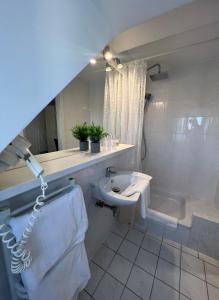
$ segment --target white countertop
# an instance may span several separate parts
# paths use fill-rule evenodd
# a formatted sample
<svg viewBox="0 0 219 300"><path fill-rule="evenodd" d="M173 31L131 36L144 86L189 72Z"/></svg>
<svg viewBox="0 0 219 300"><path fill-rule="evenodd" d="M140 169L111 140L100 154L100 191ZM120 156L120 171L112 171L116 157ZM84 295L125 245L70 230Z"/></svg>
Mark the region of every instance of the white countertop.
<svg viewBox="0 0 219 300"><path fill-rule="evenodd" d="M104 151L103 150L99 153L95 154L91 154L90 152L81 152L77 149L72 149L50 153L37 156L36 157L42 166L44 170L44 175L47 182L59 179L59 178L67 176L73 173L81 170L112 157L116 156L122 152L132 149L134 145L120 144L114 150ZM30 171L22 161L14 168L9 169L6 171L0 174L0 201L5 200L22 193L35 188L39 186L40 184L39 180L35 179Z"/></svg>

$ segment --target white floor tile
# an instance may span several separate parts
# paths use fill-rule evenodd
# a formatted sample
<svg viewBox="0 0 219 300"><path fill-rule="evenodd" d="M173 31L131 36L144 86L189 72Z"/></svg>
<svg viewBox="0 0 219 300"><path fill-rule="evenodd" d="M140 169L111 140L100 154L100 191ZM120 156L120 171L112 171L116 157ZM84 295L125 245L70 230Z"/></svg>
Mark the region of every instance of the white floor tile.
<svg viewBox="0 0 219 300"><path fill-rule="evenodd" d="M182 246L182 251L196 257L198 257L198 251L195 250L185 246Z"/></svg>
<svg viewBox="0 0 219 300"><path fill-rule="evenodd" d="M178 249L181 249L181 244L178 243L178 242L165 238L163 238L163 242L174 247Z"/></svg>
<svg viewBox="0 0 219 300"><path fill-rule="evenodd" d="M158 258L157 256L141 248L138 254L135 264L139 266L141 268L153 275L155 274L156 266Z"/></svg>
<svg viewBox="0 0 219 300"><path fill-rule="evenodd" d="M105 245L115 251L117 251L122 241L122 237L119 236L113 233L112 232L104 243L104 245Z"/></svg>
<svg viewBox="0 0 219 300"><path fill-rule="evenodd" d="M151 300L178 300L179 298L179 293L170 287L163 283L157 279L155 279L152 292Z"/></svg>
<svg viewBox="0 0 219 300"><path fill-rule="evenodd" d="M159 255L159 254L161 243L160 241L150 237L146 235L144 239L142 244L142 248L144 248L144 249L149 251L157 255Z"/></svg>
<svg viewBox="0 0 219 300"><path fill-rule="evenodd" d="M104 246L102 246L98 251L94 257L93 260L95 263L101 267L106 270L110 264L112 260L115 253L115 252L108 248Z"/></svg>
<svg viewBox="0 0 219 300"><path fill-rule="evenodd" d="M197 258L186 253L182 253L181 260L181 268L186 271L189 272L203 280L205 280L204 265L202 261Z"/></svg>
<svg viewBox="0 0 219 300"><path fill-rule="evenodd" d="M89 300L92 298L84 291L80 292L80 294L78 296L77 300Z"/></svg>
<svg viewBox="0 0 219 300"><path fill-rule="evenodd" d="M133 261L134 262L136 258L138 252L139 246L136 245L131 242L127 241L129 240L124 240L121 245L118 251L119 255L120 254L131 261Z"/></svg>
<svg viewBox="0 0 219 300"><path fill-rule="evenodd" d="M148 300L150 296L153 281L153 277L136 266L134 266L131 272L131 274L127 284L127 287L133 291L134 293L140 297L145 300Z"/></svg>
<svg viewBox="0 0 219 300"><path fill-rule="evenodd" d="M207 293L206 282L205 282L198 278L182 270L181 271L180 291L180 292L193 300L208 300Z"/></svg>
<svg viewBox="0 0 219 300"><path fill-rule="evenodd" d="M126 288L125 289L121 298L121 300L141 300L141 298L140 298L133 293L129 290Z"/></svg>
<svg viewBox="0 0 219 300"><path fill-rule="evenodd" d="M162 241L163 236L164 228L163 226L158 224L157 222L156 224L154 223L149 225L148 224L147 233L147 234L152 236L153 237Z"/></svg>
<svg viewBox="0 0 219 300"><path fill-rule="evenodd" d="M116 224L112 231L117 234L124 238L127 233L129 229L129 225L128 224L124 224L116 223Z"/></svg>
<svg viewBox="0 0 219 300"><path fill-rule="evenodd" d="M180 272L180 268L179 268L168 262L161 259L159 259L158 264L158 266L156 272L156 277L169 285L174 288L178 290L179 290Z"/></svg>
<svg viewBox="0 0 219 300"><path fill-rule="evenodd" d="M99 285L96 290L93 297L96 299L94 300L119 300L121 296L123 289L124 288L122 284L106 273L105 274Z"/></svg>
<svg viewBox="0 0 219 300"><path fill-rule="evenodd" d="M140 246L142 241L144 237L144 234L141 232L134 229L132 230L130 230L127 235L126 238L128 240L134 243L139 246Z"/></svg>
<svg viewBox="0 0 219 300"><path fill-rule="evenodd" d="M219 268L216 267L207 263L205 263L206 278L207 282L219 288Z"/></svg>
<svg viewBox="0 0 219 300"><path fill-rule="evenodd" d="M85 288L86 292L87 291L92 295L95 289L102 278L104 274L104 271L98 266L92 262L90 262L91 277L89 281L88 282L87 286Z"/></svg>
<svg viewBox="0 0 219 300"><path fill-rule="evenodd" d="M199 252L199 258L204 261L217 267L219 267L219 260L213 258Z"/></svg>
<svg viewBox="0 0 219 300"><path fill-rule="evenodd" d="M147 234L147 236L158 240L162 242L162 235L158 235L152 232L147 232L146 236Z"/></svg>
<svg viewBox="0 0 219 300"><path fill-rule="evenodd" d="M165 259L171 263L180 267L180 261L181 251L178 249L174 247L167 244L163 243L161 247L160 257L164 258Z"/></svg>
<svg viewBox="0 0 219 300"><path fill-rule="evenodd" d="M124 284L125 284L131 271L131 270L133 264L129 261L121 256L117 254L114 258L108 270L109 273L114 277L120 281Z"/></svg>
<svg viewBox="0 0 219 300"><path fill-rule="evenodd" d="M219 298L219 289L208 284L207 287L208 285L208 290L209 300L218 300Z"/></svg>

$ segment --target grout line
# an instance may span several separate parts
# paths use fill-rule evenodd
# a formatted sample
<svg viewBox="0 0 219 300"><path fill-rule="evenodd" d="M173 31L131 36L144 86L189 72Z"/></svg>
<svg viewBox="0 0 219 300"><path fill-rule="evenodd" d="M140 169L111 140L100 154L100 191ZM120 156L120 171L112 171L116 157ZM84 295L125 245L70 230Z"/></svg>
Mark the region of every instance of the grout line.
<svg viewBox="0 0 219 300"><path fill-rule="evenodd" d="M180 269L179 284L179 294L180 292L181 294L181 274L182 268L181 270L182 259L182 255L183 249L182 251L182 246L181 244L180 255ZM180 293L179 295L179 299L180 297Z"/></svg>
<svg viewBox="0 0 219 300"><path fill-rule="evenodd" d="M205 265L205 264L203 261L204 269L205 279L206 289L208 300L209 300L209 295L208 290L207 279Z"/></svg>
<svg viewBox="0 0 219 300"><path fill-rule="evenodd" d="M107 271L111 265L120 247L123 242L124 238L123 238L120 243L116 251L103 244L101 245L103 245L107 248L114 252L114 254L111 261L110 262L106 270L105 270L100 266L93 261L92 262L94 263L104 271L103 275L99 281L92 295L92 297L95 293L100 284L100 283L103 279L103 277L104 277L106 273L111 276L115 279L118 280L115 278L109 273ZM125 236L129 233L127 232Z"/></svg>
<svg viewBox="0 0 219 300"><path fill-rule="evenodd" d="M138 250L137 254L134 260L134 262L132 262L132 266L128 277L125 284L121 295L120 298L121 299L123 295L124 291L127 286L127 284L129 280L133 269L135 265L136 260L140 251L142 243L143 243L144 237L143 238L141 242L140 246L137 247L139 247ZM134 294L140 298L141 300L142 298L137 295L134 293ZM126 238L125 236L124 240ZM126 237L128 234L127 232L127 234Z"/></svg>
<svg viewBox="0 0 219 300"><path fill-rule="evenodd" d="M155 276L157 271L159 259L160 258L160 254L163 241L163 237L162 235L162 240L160 246L158 257L158 259L156 265L154 274L153 279L153 280L150 293L149 300L151 299L152 295L153 288L154 286Z"/></svg>

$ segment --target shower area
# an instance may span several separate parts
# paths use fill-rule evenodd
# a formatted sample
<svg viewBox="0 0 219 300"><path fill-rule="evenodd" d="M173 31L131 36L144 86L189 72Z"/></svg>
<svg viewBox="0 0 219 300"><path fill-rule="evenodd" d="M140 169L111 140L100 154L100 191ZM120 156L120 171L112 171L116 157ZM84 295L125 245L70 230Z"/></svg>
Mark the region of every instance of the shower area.
<svg viewBox="0 0 219 300"><path fill-rule="evenodd" d="M148 218L145 222L136 217L136 226L142 227L153 226L161 231L166 231L170 238L208 255L219 259L219 238L217 234L219 227L219 103L219 88L218 84L219 72L219 43L217 39L208 42L190 46L164 55L147 60L145 85L143 111L141 161L141 171L153 177L151 181L150 204L148 210ZM141 119L141 112L126 99L126 105L130 108L132 115L138 114L139 124ZM174 219L177 224L176 228L166 228L163 221L167 218ZM126 143L134 143L134 140L127 140ZM122 115L120 114L120 122L122 122ZM141 77L140 83L144 84ZM128 134L126 129L126 139Z"/></svg>
<svg viewBox="0 0 219 300"><path fill-rule="evenodd" d="M147 78L147 95L151 94L150 101L146 100L146 107L144 115L143 147L146 143L146 150L143 154L142 167L143 171L153 177L151 184L151 199L150 208L177 219L178 227L169 233L175 240L179 240L192 248L219 259L219 239L217 233L219 229L219 159L218 155L219 145L219 90L218 86L219 66L218 54L219 44L218 39L210 42L192 46L171 54L160 57L159 62L164 70L168 70L168 79L161 76L155 81L148 71Z"/></svg>

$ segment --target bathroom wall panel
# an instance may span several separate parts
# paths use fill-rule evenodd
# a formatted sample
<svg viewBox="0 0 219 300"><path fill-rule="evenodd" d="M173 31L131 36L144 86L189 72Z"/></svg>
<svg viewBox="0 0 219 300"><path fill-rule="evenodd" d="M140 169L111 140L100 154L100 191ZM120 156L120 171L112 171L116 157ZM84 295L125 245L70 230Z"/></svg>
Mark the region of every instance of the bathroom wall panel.
<svg viewBox="0 0 219 300"><path fill-rule="evenodd" d="M153 99L145 116L145 127L147 143L147 157L143 163L143 170L147 173L153 176L152 185L156 185L172 193L182 194L193 200L205 200L212 203L215 201L216 190L219 178L219 86L218 82L219 70L219 61L209 61L194 65L166 65L169 72L169 79L161 81L153 82L148 78L147 87L148 92L152 93Z"/></svg>

